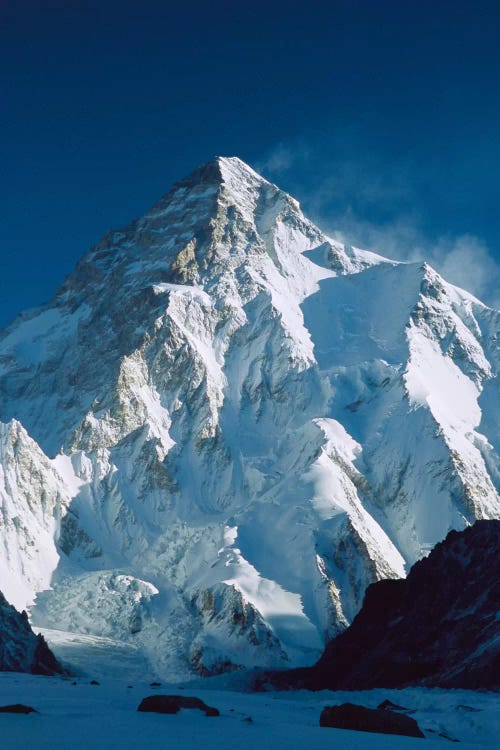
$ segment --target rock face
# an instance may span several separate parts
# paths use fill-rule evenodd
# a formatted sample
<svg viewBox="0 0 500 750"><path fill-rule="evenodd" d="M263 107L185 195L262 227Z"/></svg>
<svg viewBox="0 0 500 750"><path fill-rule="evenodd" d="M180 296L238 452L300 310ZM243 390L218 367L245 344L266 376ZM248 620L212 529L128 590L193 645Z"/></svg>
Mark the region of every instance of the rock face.
<svg viewBox="0 0 500 750"><path fill-rule="evenodd" d="M424 559L415 564L406 580L381 581L368 587L363 607L348 630L328 644L322 657L314 668L280 676L281 683L315 689L368 689L378 687L400 687L415 684L453 688L500 690L500 622L498 615L500 600L500 520L483 521L461 532L453 531Z"/></svg>
<svg viewBox="0 0 500 750"><path fill-rule="evenodd" d="M346 703L337 706L325 707L320 715L320 726L327 727L404 736L423 738L424 736L416 721L410 717L388 710L367 708L356 704Z"/></svg>
<svg viewBox="0 0 500 750"><path fill-rule="evenodd" d="M40 625L111 637L143 647L160 673L171 678L258 665L271 668L313 663L328 638L342 631L359 611L367 585L382 578L398 578L451 529L500 515L498 389L500 315L465 292L449 285L427 264L403 264L333 241L303 215L297 202L235 158L217 158L173 187L146 215L121 231L110 232L84 256L50 303L20 316L0 334L0 486L0 586L10 583L17 607L32 606L32 620Z"/></svg>
<svg viewBox="0 0 500 750"><path fill-rule="evenodd" d="M0 671L28 672L34 674L50 675L62 673L63 669L53 655L42 636L34 634L30 626L25 612L20 613L6 601L5 597L0 592ZM13 707L5 707L1 710L13 709Z"/></svg>

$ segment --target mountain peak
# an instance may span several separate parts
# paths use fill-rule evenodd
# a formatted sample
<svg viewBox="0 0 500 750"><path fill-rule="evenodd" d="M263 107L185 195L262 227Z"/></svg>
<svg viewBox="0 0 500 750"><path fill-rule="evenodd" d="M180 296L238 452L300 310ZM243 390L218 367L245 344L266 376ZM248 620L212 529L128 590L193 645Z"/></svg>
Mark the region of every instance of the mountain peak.
<svg viewBox="0 0 500 750"><path fill-rule="evenodd" d="M258 173L249 165L238 157L234 156L230 157L217 156L204 166L200 167L202 174L209 173L214 173L219 184L227 189L234 194L251 189L260 189L263 187L268 186L276 191L282 192L279 188L273 185Z"/></svg>
<svg viewBox="0 0 500 750"><path fill-rule="evenodd" d="M250 191L256 192L267 186L276 193L283 192L260 175L247 164L237 157L228 157L216 156L207 162L197 167L187 175L172 186L151 208L145 215L146 220L159 215L165 216L165 210L172 206L191 209L194 203L201 207L201 203L212 212L214 208L213 200L222 193L231 195L238 201Z"/></svg>
<svg viewBox="0 0 500 750"><path fill-rule="evenodd" d="M258 180L260 182L270 184L271 183L254 170L251 166L236 156L228 157L216 156L215 160L219 167L223 180L231 180L238 176L244 176L248 179Z"/></svg>
<svg viewBox="0 0 500 750"><path fill-rule="evenodd" d="M168 195L180 187L194 186L201 184L216 186L220 186L224 184L236 187L239 182L272 185L266 179L259 174L249 165L238 157L234 156L229 157L225 156L216 156L204 163L198 166L185 177L176 183L167 194Z"/></svg>
<svg viewBox="0 0 500 750"><path fill-rule="evenodd" d="M438 279L425 281L423 267L396 263L332 240L302 214L293 199L236 157L216 157L173 187L148 213L121 231L111 232L83 258L52 302L20 319L0 334L0 420L18 419L29 435L0 455L0 498L6 511L0 548L0 590L17 595L20 607L37 600L33 616L38 625L118 638L143 648L169 677L194 669L203 675L233 666L280 666L311 662L323 645L322 634L339 632L359 610L366 585L382 577L398 577L451 528L499 514L497 437L496 322ZM157 590L166 606L148 605Z"/></svg>
<svg viewBox="0 0 500 750"><path fill-rule="evenodd" d="M200 226L220 216L219 210L223 205L227 211L231 206L238 208L239 215L252 224L257 214L264 214L270 208L275 207L274 214L279 215L281 203L290 207L300 221L304 221L298 201L260 175L240 158L217 156L198 167L177 183L153 205L149 211L132 226L141 230L152 229L155 233L167 231L167 221L171 228L173 224L180 229L183 235L187 234L191 226ZM319 235L317 228L314 235Z"/></svg>

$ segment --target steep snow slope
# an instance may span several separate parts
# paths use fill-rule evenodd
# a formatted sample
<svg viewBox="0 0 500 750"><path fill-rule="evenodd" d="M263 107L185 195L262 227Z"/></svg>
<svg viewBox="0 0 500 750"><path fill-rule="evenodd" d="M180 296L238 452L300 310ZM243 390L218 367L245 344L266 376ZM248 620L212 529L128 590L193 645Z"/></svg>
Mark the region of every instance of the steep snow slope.
<svg viewBox="0 0 500 750"><path fill-rule="evenodd" d="M61 516L65 513L71 494L54 466L62 459L52 462L46 457L35 441L31 439L19 422L14 420L7 424L0 423L0 573L1 588L7 600L20 610L33 602L36 592L48 588L53 573L59 563L59 553L57 547Z"/></svg>
<svg viewBox="0 0 500 750"><path fill-rule="evenodd" d="M19 317L0 336L0 420L19 419L57 497L39 524L49 535L47 556L38 542L48 573L37 580L14 555L5 554L6 565L23 583L25 604L39 594L31 616L37 625L123 640L146 650L160 674L179 675L193 668L202 674L255 664L274 666L312 662L327 638L346 626L360 608L366 585L381 578L399 576L452 528L462 528L476 518L499 516L498 339L500 316L470 295L447 284L427 265L399 264L331 240L303 216L296 201L234 158L217 158L173 187L148 213L121 232L111 232L83 258L49 304ZM5 524L18 517L31 529L33 511L16 489L29 481L29 469L18 463L3 502Z"/></svg>

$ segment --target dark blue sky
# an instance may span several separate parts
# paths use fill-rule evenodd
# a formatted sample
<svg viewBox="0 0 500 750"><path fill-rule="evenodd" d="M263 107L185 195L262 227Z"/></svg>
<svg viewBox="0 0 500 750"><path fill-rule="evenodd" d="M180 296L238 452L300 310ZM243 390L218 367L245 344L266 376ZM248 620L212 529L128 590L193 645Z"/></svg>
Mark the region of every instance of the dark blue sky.
<svg viewBox="0 0 500 750"><path fill-rule="evenodd" d="M1 124L0 325L17 312L49 298L83 252L109 228L122 226L149 207L173 182L216 154L240 156L300 199L305 211L327 228L339 230L353 243L378 245L381 252L406 257L427 255L456 283L466 283L489 301L497 301L500 217L497 185L500 172L500 3L483 0L333 0L321 2L196 2L184 3L99 0L0 0Z"/></svg>

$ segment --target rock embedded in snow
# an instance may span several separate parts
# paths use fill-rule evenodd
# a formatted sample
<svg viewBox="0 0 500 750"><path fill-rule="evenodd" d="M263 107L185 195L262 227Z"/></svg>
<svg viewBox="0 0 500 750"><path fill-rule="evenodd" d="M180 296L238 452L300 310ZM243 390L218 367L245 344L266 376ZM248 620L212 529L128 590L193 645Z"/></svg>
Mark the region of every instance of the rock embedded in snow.
<svg viewBox="0 0 500 750"><path fill-rule="evenodd" d="M320 716L320 726L327 727L360 731L424 738L424 736L417 723L413 718L385 709L373 709L350 703L345 703L340 705L328 706L323 709Z"/></svg>
<svg viewBox="0 0 500 750"><path fill-rule="evenodd" d="M38 713L35 709L29 706L22 704L12 704L10 705L0 706L0 713L8 713L23 714Z"/></svg>
<svg viewBox="0 0 500 750"><path fill-rule="evenodd" d="M31 606L33 623L123 642L144 651L159 674L175 678L191 673L208 674L257 665L272 668L314 663L328 638L342 631L359 611L367 586L381 578L398 578L452 529L500 515L498 389L500 316L467 293L448 284L427 264L402 264L332 240L303 215L296 201L236 158L217 158L174 186L150 211L121 231L110 232L79 262L50 303L20 316L0 333L0 494L1 504L0 587L11 581L17 607Z"/></svg>
<svg viewBox="0 0 500 750"><path fill-rule="evenodd" d="M197 709L204 712L207 717L215 717L220 715L219 710L209 706L199 699L195 697L182 696L176 695L154 695L146 697L142 700L137 710L140 712L151 712L165 714L176 714L182 709Z"/></svg>

